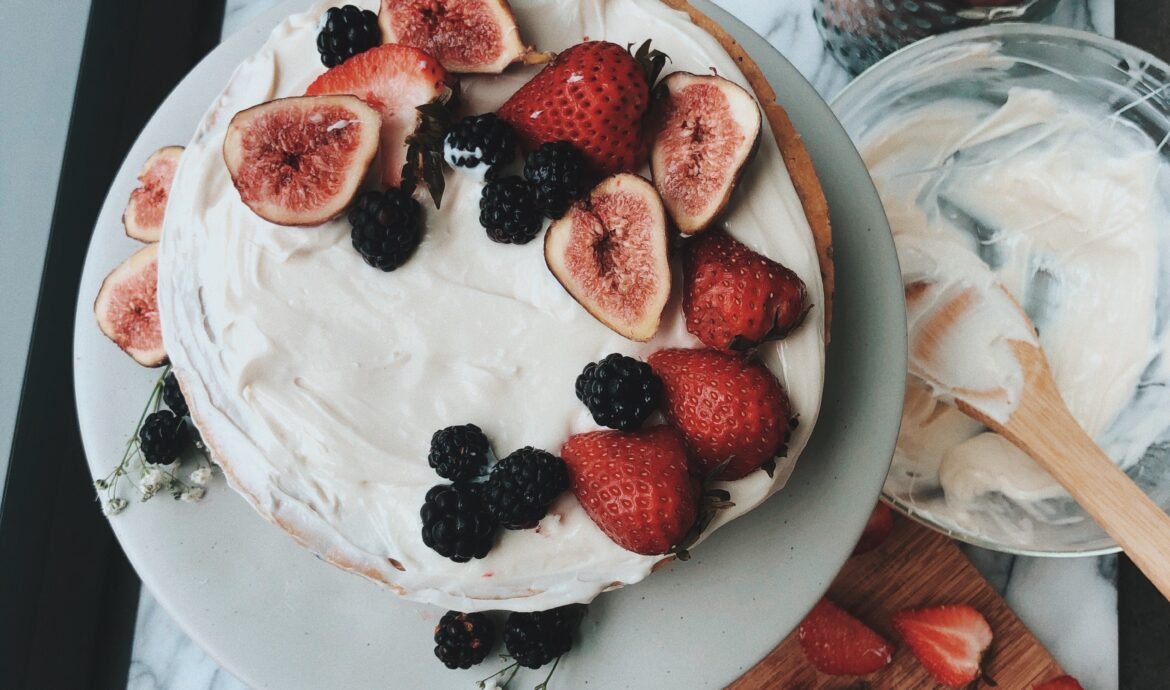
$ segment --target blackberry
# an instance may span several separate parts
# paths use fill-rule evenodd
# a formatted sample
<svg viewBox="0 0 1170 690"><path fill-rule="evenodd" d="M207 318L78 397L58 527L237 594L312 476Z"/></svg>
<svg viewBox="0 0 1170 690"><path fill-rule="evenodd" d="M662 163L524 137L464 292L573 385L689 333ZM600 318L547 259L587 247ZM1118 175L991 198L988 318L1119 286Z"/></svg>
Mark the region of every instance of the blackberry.
<svg viewBox="0 0 1170 690"><path fill-rule="evenodd" d="M591 413L595 422L600 425L625 431L635 430L648 418L659 405L662 395L662 382L647 363L614 352L598 362L588 364L577 378L575 386L577 398L584 403Z"/></svg>
<svg viewBox="0 0 1170 690"><path fill-rule="evenodd" d="M584 160L580 152L569 143L561 141L543 144L528 156L524 169L524 177L533 185L537 205L545 216L551 219L557 219L563 216L573 202L586 194L589 190Z"/></svg>
<svg viewBox="0 0 1170 690"><path fill-rule="evenodd" d="M535 238L542 226L542 217L536 206L533 190L529 183L517 176L511 176L491 181L484 187L480 203L480 223L486 230L488 235L493 241L509 244L524 244Z"/></svg>
<svg viewBox="0 0 1170 690"><path fill-rule="evenodd" d="M384 191L369 191L359 194L347 215L352 228L351 237L354 248L360 253L367 264L385 271L392 271L404 264L411 256L421 241L421 206L409 193L397 188L390 188Z"/></svg>
<svg viewBox="0 0 1170 690"><path fill-rule="evenodd" d="M515 159L516 137L513 127L492 113L467 117L453 127L447 134L444 141L444 154L446 161L453 167L473 170L486 165L485 177L490 177L497 170L511 163Z"/></svg>
<svg viewBox="0 0 1170 690"><path fill-rule="evenodd" d="M173 412L175 416L181 418L189 415L189 409L174 373L170 371L165 378L162 390L162 398L167 407Z"/></svg>
<svg viewBox="0 0 1170 690"><path fill-rule="evenodd" d="M169 410L160 410L147 416L138 433L140 448L147 463L167 465L174 461L182 449L186 436L182 421Z"/></svg>
<svg viewBox="0 0 1170 690"><path fill-rule="evenodd" d="M497 523L482 497L480 489L468 484L436 485L427 492L420 514L422 521L422 536L424 544L442 556L459 563L467 562L474 558L483 558L493 545Z"/></svg>
<svg viewBox="0 0 1170 690"><path fill-rule="evenodd" d="M381 44L382 40L381 33L376 14L369 10L364 10L352 5L346 5L340 8L334 7L327 10L320 30L317 37L317 47L323 64L330 68L341 64L351 57Z"/></svg>
<svg viewBox="0 0 1170 690"><path fill-rule="evenodd" d="M428 459L429 464L439 476L454 481L469 481L480 475L487 463L490 450L490 445L486 436L479 427L473 424L446 427L436 432L432 436Z"/></svg>
<svg viewBox="0 0 1170 690"><path fill-rule="evenodd" d="M456 611L449 611L443 615L434 632L434 654L449 669L466 669L483 661L491 650L495 643L495 632L488 617L482 613L463 613Z"/></svg>
<svg viewBox="0 0 1170 690"><path fill-rule="evenodd" d="M510 454L494 466L484 491L488 505L501 525L508 529L525 529L533 527L546 515L547 507L562 493L569 488L570 480L565 462L560 458L546 451L525 447Z"/></svg>
<svg viewBox="0 0 1170 690"><path fill-rule="evenodd" d="M572 604L547 611L530 613L511 613L507 619L503 633L503 639L509 654L522 666L529 668L538 668L571 650L574 633L585 613L585 605Z"/></svg>

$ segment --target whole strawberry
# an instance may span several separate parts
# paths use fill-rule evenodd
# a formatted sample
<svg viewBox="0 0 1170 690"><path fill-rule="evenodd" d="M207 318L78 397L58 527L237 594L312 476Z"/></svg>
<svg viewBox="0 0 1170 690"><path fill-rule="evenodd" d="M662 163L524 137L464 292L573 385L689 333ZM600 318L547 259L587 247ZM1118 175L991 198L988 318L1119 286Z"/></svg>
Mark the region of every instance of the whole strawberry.
<svg viewBox="0 0 1170 690"><path fill-rule="evenodd" d="M526 150L532 150L545 143L563 141L571 143L579 150L594 173L605 176L624 171L635 171L644 161L649 151L643 125L651 101L650 90L665 62L666 56L650 49L648 41L633 55L625 48L614 43L595 41L578 44L561 53L529 82L518 90L498 111L498 116L512 125Z"/></svg>
<svg viewBox="0 0 1170 690"><path fill-rule="evenodd" d="M598 431L571 436L559 453L568 465L574 492L588 515L601 530L622 548L644 555L665 554L680 543L697 521L700 492L699 482L689 473L685 443L676 430L664 425L636 432Z"/></svg>
<svg viewBox="0 0 1170 690"><path fill-rule="evenodd" d="M713 349L664 349L651 355L647 361L663 382L664 400L662 408L669 422L681 432L704 474L709 474L727 462L716 478L722 480L735 480L743 477L784 452L792 421L791 406L785 391L772 373L762 364Z"/></svg>
<svg viewBox="0 0 1170 690"><path fill-rule="evenodd" d="M720 229L713 229L687 242L683 257L683 305L687 329L708 346L726 350L744 350L767 340L782 338L801 324L807 312L805 286L797 275L785 267L753 251Z"/></svg>

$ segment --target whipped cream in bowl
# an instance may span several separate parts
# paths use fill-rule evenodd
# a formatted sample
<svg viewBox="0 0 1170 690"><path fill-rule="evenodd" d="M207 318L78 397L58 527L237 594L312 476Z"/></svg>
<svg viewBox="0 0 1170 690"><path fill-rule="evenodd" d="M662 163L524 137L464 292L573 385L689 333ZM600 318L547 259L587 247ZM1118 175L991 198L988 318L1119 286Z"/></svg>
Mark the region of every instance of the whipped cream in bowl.
<svg viewBox="0 0 1170 690"><path fill-rule="evenodd" d="M1049 27L1010 25L968 30L930 39L893 55L856 80L833 105L866 161L888 214L902 266L911 343L910 371L899 444L884 492L889 501L910 515L969 543L1017 553L1065 555L1114 551L1117 546L1046 472L1013 445L953 407L957 391L978 395L983 413L1005 421L1018 403L1022 374L1010 348L1013 341L1040 344L1050 362L1056 383L1072 414L1102 449L1162 507L1170 507L1170 154L1170 67L1137 49L1093 34ZM968 329L947 334L952 341L916 353L915 346L951 305L962 302L973 310ZM1034 333L1017 317L1021 307L1036 326Z"/></svg>

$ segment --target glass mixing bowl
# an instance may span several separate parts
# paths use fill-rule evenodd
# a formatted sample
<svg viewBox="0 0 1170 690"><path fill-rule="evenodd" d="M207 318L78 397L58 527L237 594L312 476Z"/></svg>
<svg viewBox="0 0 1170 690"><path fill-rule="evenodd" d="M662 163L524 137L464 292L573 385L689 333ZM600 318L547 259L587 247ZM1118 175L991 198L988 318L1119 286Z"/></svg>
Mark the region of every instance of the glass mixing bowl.
<svg viewBox="0 0 1170 690"><path fill-rule="evenodd" d="M1086 32L1029 24L1006 24L969 29L922 40L887 57L852 82L835 100L832 107L855 142L863 141L867 131L937 99L972 99L990 107L1002 105L1012 87L1047 89L1072 102L1102 109L1101 126L1131 137L1138 129L1157 145L1164 164L1170 160L1170 66L1133 46ZM949 502L936 473L932 477L900 453L895 458L883 494L901 512L955 538L985 548L1027 555L1068 556L1100 554L1118 551L1118 547L1067 495L1031 502L1017 502L996 491L981 493L975 508L969 502L961 509ZM1170 378L1159 357L1148 366L1124 408L1096 440L1161 508L1170 508ZM1157 237L1158 268L1154 322L1157 338L1170 338L1170 227L1162 226ZM1170 205L1170 174L1155 175L1155 195Z"/></svg>

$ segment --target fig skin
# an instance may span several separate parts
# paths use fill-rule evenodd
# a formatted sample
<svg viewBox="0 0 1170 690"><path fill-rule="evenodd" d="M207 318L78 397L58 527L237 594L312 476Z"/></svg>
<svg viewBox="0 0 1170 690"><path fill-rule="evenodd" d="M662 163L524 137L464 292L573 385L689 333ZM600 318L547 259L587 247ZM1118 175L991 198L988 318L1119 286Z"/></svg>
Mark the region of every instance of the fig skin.
<svg viewBox="0 0 1170 690"><path fill-rule="evenodd" d="M159 241L165 216L165 211L171 185L181 156L184 150L183 146L167 146L157 150L148 157L138 177L140 186L132 191L122 217L125 232L128 237L146 243ZM149 211L150 215L157 215L157 223L148 218L145 222L139 217L143 210Z"/></svg>
<svg viewBox="0 0 1170 690"><path fill-rule="evenodd" d="M269 101L237 113L229 123L223 146L223 156L233 182L240 194L241 201L260 217L273 223L285 226L319 226L342 213L354 197L378 151L382 115L355 96L345 95L293 97ZM279 113L298 110L305 112L327 108L347 111L360 126L357 143L352 148L348 165L332 196L315 206L302 209L291 208L271 196L272 188L257 190L250 176L279 174L294 177L309 175L290 163L282 164L279 170L262 170L254 152L245 150L247 136L252 128L268 124L265 117ZM311 136L314 130L304 128L299 132L292 132L293 136ZM310 151L297 151L297 157L325 149L321 147ZM280 139L283 143L289 139L289 132L282 130ZM263 191L270 191L269 198L264 198Z"/></svg>
<svg viewBox="0 0 1170 690"><path fill-rule="evenodd" d="M94 310L100 330L139 364L146 367L160 367L168 361L163 343L157 303L157 243L151 243L138 250L112 271L104 280L95 299Z"/></svg>
<svg viewBox="0 0 1170 690"><path fill-rule="evenodd" d="M447 71L459 74L499 74L511 64L520 60L532 51L521 40L513 11L506 0L437 0L447 9L454 5L460 9L475 8L482 11L481 19L486 19L499 33L491 38L498 42L496 54L491 60L468 60L457 55L450 47L455 46L465 47L478 37L465 34L458 35L451 32L432 35L406 35L399 29L405 29L402 20L408 19L419 0L382 0L378 17L384 43L397 43L414 47L435 56ZM431 0L427 5L434 5L436 0ZM483 30L482 24L473 28Z"/></svg>
<svg viewBox="0 0 1170 690"><path fill-rule="evenodd" d="M620 173L606 178L593 189L587 197L575 203L565 215L552 223L546 233L544 249L546 262L551 272L571 296L588 312L607 327L630 340L645 342L653 338L659 327L662 315L671 294L671 274L665 210L652 184L640 176L629 173ZM608 213L607 202L631 193L644 202L649 226L646 238L649 246L643 248L645 255L654 264L651 268L657 281L654 289L641 296L644 302L638 319L626 319L601 303L613 292L590 293L579 277L573 273L569 254L582 248L573 246L575 221L579 218L601 224L607 238L614 237L610 226L598 213ZM596 252L596 243L589 248ZM614 265L609 270L618 270Z"/></svg>
<svg viewBox="0 0 1170 690"><path fill-rule="evenodd" d="M682 235L693 235L708 229L725 211L745 169L758 152L761 141L762 115L755 99L739 85L716 75L699 75L683 72L675 72L665 78L659 88L660 93L652 120L655 130L651 143L651 170L655 185L672 220ZM688 154L691 148L671 149L680 145L679 137L670 138L668 128L679 119L675 111L683 94L696 88L708 91L712 86L723 95L727 106L722 115L734 123L743 138L724 154L728 156L727 168L720 173L723 179L713 188L695 187L679 190L678 185L693 181L678 179L678 165L671 166L671 156ZM697 194L705 202L699 209L687 208L686 200L680 196L686 193ZM725 131L716 133L728 144L735 143L727 139L733 135Z"/></svg>

